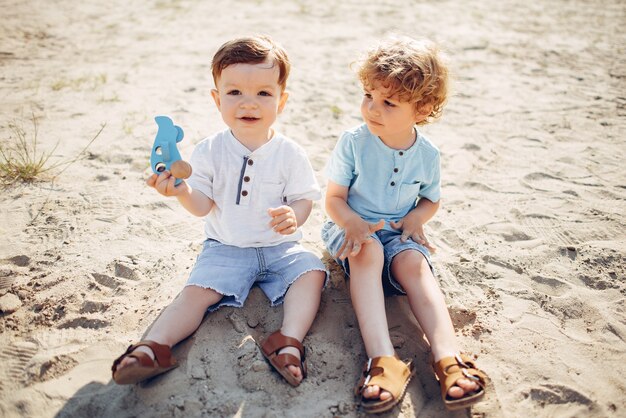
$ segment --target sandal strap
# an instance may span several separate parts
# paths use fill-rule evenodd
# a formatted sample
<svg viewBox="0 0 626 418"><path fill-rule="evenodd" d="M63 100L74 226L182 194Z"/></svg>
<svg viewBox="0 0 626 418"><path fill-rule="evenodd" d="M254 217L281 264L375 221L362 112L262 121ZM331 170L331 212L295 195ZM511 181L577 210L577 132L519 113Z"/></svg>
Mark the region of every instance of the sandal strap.
<svg viewBox="0 0 626 418"><path fill-rule="evenodd" d="M297 367L301 367L301 363L300 359L299 359L293 355L288 353L282 353L284 354L280 354L275 357L275 364L282 368L286 367L290 365Z"/></svg>
<svg viewBox="0 0 626 418"><path fill-rule="evenodd" d="M396 356L382 356L368 359L363 369L364 371L355 391L357 395L362 395L363 390L367 387L377 385L383 390L390 392L394 399L398 398L402 393L406 385L406 381L411 377L411 362L407 363L403 362Z"/></svg>
<svg viewBox="0 0 626 418"><path fill-rule="evenodd" d="M142 366L151 367L155 366L154 362L148 354L141 352L134 352L135 349L141 346L146 346L151 349L155 357L156 362L160 367L167 368L173 366L175 362L172 355L170 347L168 345L160 344L150 340L143 340L136 344L131 344L123 354L113 361L112 370L114 373L118 366L124 358L129 357L136 358Z"/></svg>
<svg viewBox="0 0 626 418"><path fill-rule="evenodd" d="M301 342L295 338L283 335L279 330L270 335L263 343L261 348L267 357L275 353L286 347L293 347L299 350L301 357L301 361L304 362L305 358L305 349ZM299 361L296 365L299 366Z"/></svg>
<svg viewBox="0 0 626 418"><path fill-rule="evenodd" d="M473 360L465 354L461 353L451 357L446 357L433 364L435 375L441 386L442 395L446 394L450 387L456 385L456 381L460 378L464 377L474 381L479 385L482 390L486 385L486 374L477 368Z"/></svg>

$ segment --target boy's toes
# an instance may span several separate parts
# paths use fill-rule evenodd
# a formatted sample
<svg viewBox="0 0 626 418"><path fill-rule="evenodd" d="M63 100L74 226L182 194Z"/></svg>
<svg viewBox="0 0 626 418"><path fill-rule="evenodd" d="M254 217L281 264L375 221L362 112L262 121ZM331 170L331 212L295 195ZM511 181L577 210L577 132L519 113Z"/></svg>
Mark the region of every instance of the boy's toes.
<svg viewBox="0 0 626 418"><path fill-rule="evenodd" d="M367 399L377 399L377 398L384 401L390 398L391 398L391 394L389 392L380 390L379 386L375 385L371 386L367 386L363 392L363 397Z"/></svg>
<svg viewBox="0 0 626 418"><path fill-rule="evenodd" d="M303 377L302 376L302 371L300 367L289 365L288 368L289 372L299 381L301 381Z"/></svg>
<svg viewBox="0 0 626 418"><path fill-rule="evenodd" d="M125 357L116 368L116 371L131 366L136 363L138 363L138 361L136 358L132 357Z"/></svg>
<svg viewBox="0 0 626 418"><path fill-rule="evenodd" d="M303 377L303 373L301 367L293 365L288 365L287 367L291 375L295 377L298 381L302 381ZM294 356L300 360L300 353L296 348L288 346L290 347L286 347L279 351L279 354L284 354L282 353L290 354Z"/></svg>
<svg viewBox="0 0 626 418"><path fill-rule="evenodd" d="M117 366L115 370L118 371L125 368L135 366L133 365L139 364L139 360L137 358L126 355ZM131 352L131 354L137 352L143 352L149 355L152 360L155 361L154 354L150 348L144 346L140 346Z"/></svg>
<svg viewBox="0 0 626 418"><path fill-rule="evenodd" d="M472 380L462 378L457 380L455 385L451 387L448 391L448 395L453 398L461 398L466 394L473 391L478 390L479 386L476 382L470 381Z"/></svg>

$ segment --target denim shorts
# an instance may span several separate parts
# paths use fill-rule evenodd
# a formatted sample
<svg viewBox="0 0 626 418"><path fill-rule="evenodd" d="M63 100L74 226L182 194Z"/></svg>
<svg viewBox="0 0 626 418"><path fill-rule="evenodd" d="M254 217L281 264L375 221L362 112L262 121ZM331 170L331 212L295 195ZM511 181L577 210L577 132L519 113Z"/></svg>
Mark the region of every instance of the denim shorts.
<svg viewBox="0 0 626 418"><path fill-rule="evenodd" d="M224 296L219 302L209 307L208 311L213 311L222 306L242 307L253 285L258 285L269 299L272 306L281 304L288 289L300 276L310 271L317 270L325 272L326 277L324 287L328 278L328 272L319 258L296 242L287 242L275 246L242 248L223 244L217 240L207 239L204 243L203 248L189 276L186 286L196 286L211 289Z"/></svg>
<svg viewBox="0 0 626 418"><path fill-rule="evenodd" d="M430 257L430 253L426 247L409 239L403 243L401 240L401 231L378 230L370 236L383 248L384 256L384 264L382 272L382 276L383 286L386 294L393 295L405 295L406 293L402 287L394 277L391 272L391 264L395 256L399 253L406 250L414 250L420 252L426 260L433 274L435 273ZM342 245L345 239L345 233L343 229L331 221L327 221L322 228L322 239L328 252L343 269L349 277L349 266L348 259L340 260L337 256L337 252Z"/></svg>

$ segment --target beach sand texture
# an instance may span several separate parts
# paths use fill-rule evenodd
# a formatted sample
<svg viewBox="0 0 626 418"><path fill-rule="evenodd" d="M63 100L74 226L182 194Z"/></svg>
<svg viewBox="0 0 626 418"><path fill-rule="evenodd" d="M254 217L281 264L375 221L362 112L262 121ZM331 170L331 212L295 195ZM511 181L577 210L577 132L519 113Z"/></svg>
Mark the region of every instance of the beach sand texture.
<svg viewBox="0 0 626 418"><path fill-rule="evenodd" d="M433 257L461 344L491 377L487 400L466 411L446 413L428 361L429 350L404 298L388 299L389 328L400 357L415 359L417 374L400 405L383 417L602 417L626 415L625 213L626 55L626 4L622 1L507 0L461 1L264 1L19 1L1 0L0 29L0 140L4 144L16 135L10 124L22 126L28 138L35 134L31 116L36 117L39 150L54 150L53 161L72 159L106 125L83 159L70 165L55 180L4 187L0 205L0 416L10 417L361 417L352 392L366 357L343 274L323 250L319 233L326 216L319 201L304 228L304 243L326 261L333 275L306 343L310 375L298 389L289 386L270 370L253 340L280 326L281 308L271 309L261 291L254 290L243 309L225 308L207 317L196 333L173 350L182 366L141 386L116 386L111 379L111 361L139 338L182 287L202 243L202 223L172 199L163 198L145 185L156 115L168 115L186 131L180 150L187 159L197 141L225 127L211 99L210 59L218 47L230 37L265 32L284 45L291 56L290 100L276 128L305 146L321 184L325 183L323 167L340 133L360 123L361 90L350 64L374 41L391 32L433 38L447 49L455 76L452 95L440 121L421 129L442 150L443 206L426 231L439 250Z"/></svg>

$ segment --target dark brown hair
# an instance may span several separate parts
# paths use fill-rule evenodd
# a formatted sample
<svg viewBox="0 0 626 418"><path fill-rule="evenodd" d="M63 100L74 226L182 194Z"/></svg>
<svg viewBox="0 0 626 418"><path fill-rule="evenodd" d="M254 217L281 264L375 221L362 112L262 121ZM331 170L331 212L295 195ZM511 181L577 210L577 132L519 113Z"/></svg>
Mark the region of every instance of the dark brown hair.
<svg viewBox="0 0 626 418"><path fill-rule="evenodd" d="M212 61L212 73L214 81L216 85L219 78L223 70L230 65L239 64L257 64L269 61L273 61L273 65L278 65L279 69L279 76L278 83L284 92L287 80L290 70L290 63L286 52L283 47L279 45L267 36L261 35L238 38L224 43L215 54Z"/></svg>

